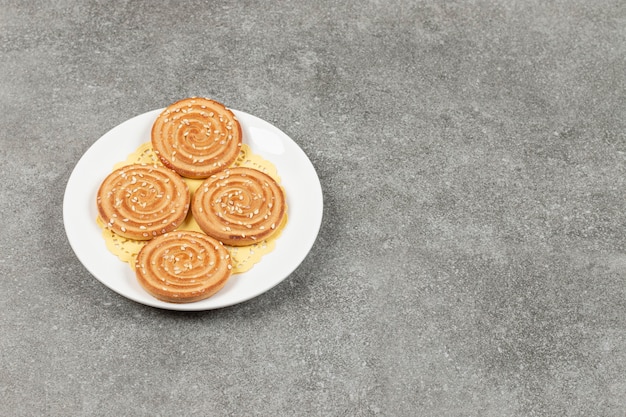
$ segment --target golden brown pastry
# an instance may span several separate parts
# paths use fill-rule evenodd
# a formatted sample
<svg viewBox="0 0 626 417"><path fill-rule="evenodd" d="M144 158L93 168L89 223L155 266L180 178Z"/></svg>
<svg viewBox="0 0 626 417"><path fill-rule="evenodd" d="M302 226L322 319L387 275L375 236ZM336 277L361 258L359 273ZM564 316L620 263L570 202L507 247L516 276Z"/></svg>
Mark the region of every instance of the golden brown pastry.
<svg viewBox="0 0 626 417"><path fill-rule="evenodd" d="M132 164L118 169L109 174L101 184L97 194L97 206L99 215L106 227L121 236L136 240L148 240L173 230L184 220L189 210L190 198L189 188L182 178L175 172L165 167L152 165Z"/></svg>
<svg viewBox="0 0 626 417"><path fill-rule="evenodd" d="M168 106L157 118L152 128L151 137L152 146L164 165L174 170L184 177L193 178L207 178L212 174L222 170L231 165L238 156L242 142L242 132L241 127L234 113L218 102L204 98L193 97L181 100Z"/></svg>
<svg viewBox="0 0 626 417"><path fill-rule="evenodd" d="M286 210L286 202L283 190L272 177L260 171L251 168L234 167L213 175L205 180L196 190L192 203L192 212L197 223L205 233L216 238L225 244L233 246L244 246L256 243L272 235L277 229L283 220Z"/></svg>
<svg viewBox="0 0 626 417"><path fill-rule="evenodd" d="M198 301L209 297L217 292L224 286L231 275L232 268L229 254L226 248L217 240L198 232L190 231L176 231L158 237L147 243L138 254L135 265L136 275L139 283L146 291L162 301L177 303L185 303Z"/></svg>

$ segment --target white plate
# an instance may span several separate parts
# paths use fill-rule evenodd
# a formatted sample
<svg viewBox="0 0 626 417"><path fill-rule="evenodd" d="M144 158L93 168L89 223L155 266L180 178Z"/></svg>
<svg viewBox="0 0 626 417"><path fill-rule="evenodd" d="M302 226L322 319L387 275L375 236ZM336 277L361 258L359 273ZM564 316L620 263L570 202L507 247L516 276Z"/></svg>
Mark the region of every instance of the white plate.
<svg viewBox="0 0 626 417"><path fill-rule="evenodd" d="M275 249L267 255L248 272L233 275L222 290L208 299L193 303L177 304L163 302L151 296L137 282L134 272L107 249L99 227L95 221L97 215L96 194L100 184L113 169L114 164L124 160L141 144L149 141L152 124L163 109L159 109L135 117L113 128L94 143L79 160L68 181L64 197L63 214L66 233L71 246L78 258L91 274L106 286L123 296L143 304L164 309L192 311L215 309L233 305L253 298L269 290L289 276L305 258L315 242L321 223L323 212L322 189L313 165L299 146L283 132L266 121L241 111L233 110L242 126L244 143L248 144L253 152L272 162L276 167L287 196L288 212L288 223L277 240Z"/></svg>

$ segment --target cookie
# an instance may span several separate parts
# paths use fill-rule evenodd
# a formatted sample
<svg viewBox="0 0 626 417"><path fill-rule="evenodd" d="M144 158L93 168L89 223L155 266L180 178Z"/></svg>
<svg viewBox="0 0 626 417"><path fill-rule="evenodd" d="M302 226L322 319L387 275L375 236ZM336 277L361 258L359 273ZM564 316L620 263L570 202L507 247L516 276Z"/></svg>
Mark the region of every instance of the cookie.
<svg viewBox="0 0 626 417"><path fill-rule="evenodd" d="M151 133L151 140L153 148L164 165L174 170L184 177L198 179L207 177L230 166L236 159L239 153L242 142L242 129L234 113L219 102L205 98L192 97L175 102L166 108L157 118L153 125Z"/></svg>
<svg viewBox="0 0 626 417"><path fill-rule="evenodd" d="M208 298L223 288L231 275L232 267L230 257L226 248L217 240L198 232L190 231L175 231L158 237L147 243L140 251L136 259L135 268L136 276L140 285L149 293L160 300L173 303L186 303L198 301Z"/></svg>
<svg viewBox="0 0 626 417"><path fill-rule="evenodd" d="M236 246L244 246L256 243L271 236L281 224L286 214L286 199L282 188L272 177L258 170L245 167L234 167L213 175L205 180L196 190L191 205L193 215L200 228L208 235L217 239L227 245Z"/></svg>
<svg viewBox="0 0 626 417"><path fill-rule="evenodd" d="M106 227L122 237L137 240L148 240L176 229L185 218L189 210L190 200L190 191L183 179L175 172L163 166L136 164L132 164L117 169L109 174L101 184L97 193L97 207L99 215Z"/></svg>

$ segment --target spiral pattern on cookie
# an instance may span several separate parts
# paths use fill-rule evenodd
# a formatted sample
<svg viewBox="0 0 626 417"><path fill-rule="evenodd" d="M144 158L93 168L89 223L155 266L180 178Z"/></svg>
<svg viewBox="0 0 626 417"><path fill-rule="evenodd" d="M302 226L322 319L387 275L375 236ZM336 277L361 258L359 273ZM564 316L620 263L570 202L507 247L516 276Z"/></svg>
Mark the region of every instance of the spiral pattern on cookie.
<svg viewBox="0 0 626 417"><path fill-rule="evenodd" d="M177 231L157 237L146 244L138 254L135 265L135 270L138 281L145 290L160 300L175 303L182 303L198 301L210 297L223 287L231 275L232 268L229 254L226 248L217 240L198 232L188 231Z"/></svg>
<svg viewBox="0 0 626 417"><path fill-rule="evenodd" d="M151 139L153 147L163 164L174 170L184 177L193 178L207 178L212 174L224 169L232 164L238 156L242 142L242 132L241 127L234 113L220 103L210 99L193 97L181 100L167 107L157 118L152 128Z"/></svg>
<svg viewBox="0 0 626 417"><path fill-rule="evenodd" d="M108 228L118 235L135 240L148 240L173 230L184 220L188 212L190 203L190 194L188 186L177 173L165 167L139 164L131 164L118 169L109 174L102 183L97 193L97 206L99 215Z"/></svg>
<svg viewBox="0 0 626 417"><path fill-rule="evenodd" d="M206 179L196 190L192 203L192 212L197 223L204 232L228 245L235 246L244 246L256 243L272 235L277 229L285 216L286 206L285 196L283 190L273 178L262 172L251 168L237 167L225 170Z"/></svg>

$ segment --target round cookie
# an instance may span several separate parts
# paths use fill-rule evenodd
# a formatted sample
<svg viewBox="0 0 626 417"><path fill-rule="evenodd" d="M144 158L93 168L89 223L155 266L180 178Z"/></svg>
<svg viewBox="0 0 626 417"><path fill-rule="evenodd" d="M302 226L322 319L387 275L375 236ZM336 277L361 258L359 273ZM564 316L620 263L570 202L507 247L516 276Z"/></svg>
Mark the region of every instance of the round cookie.
<svg viewBox="0 0 626 417"><path fill-rule="evenodd" d="M198 301L208 298L223 288L232 273L232 267L230 257L226 248L218 241L201 233L192 231L176 231L158 237L150 241L140 250L135 263L135 271L139 283L150 294L163 301L175 303L185 303Z"/></svg>
<svg viewBox="0 0 626 417"><path fill-rule="evenodd" d="M176 229L185 218L189 210L190 198L189 188L182 178L175 172L165 167L153 165L133 164L117 169L108 175L101 184L97 194L97 207L99 215L106 227L122 237L135 240L149 240L155 237Z"/></svg>
<svg viewBox="0 0 626 417"><path fill-rule="evenodd" d="M153 125L151 133L151 141L153 148L164 165L174 170L184 177L197 179L209 177L213 173L220 171L231 165L236 159L239 153L242 142L242 129L234 113L219 102L205 98L191 97L176 102L167 107L157 118Z"/></svg>
<svg viewBox="0 0 626 417"><path fill-rule="evenodd" d="M243 167L234 167L213 175L205 180L196 190L191 205L194 218L200 227L207 235L212 236L227 245L236 246L244 246L253 244L269 237L275 232L283 220L286 213L286 199L283 190L273 178L259 170Z"/></svg>

